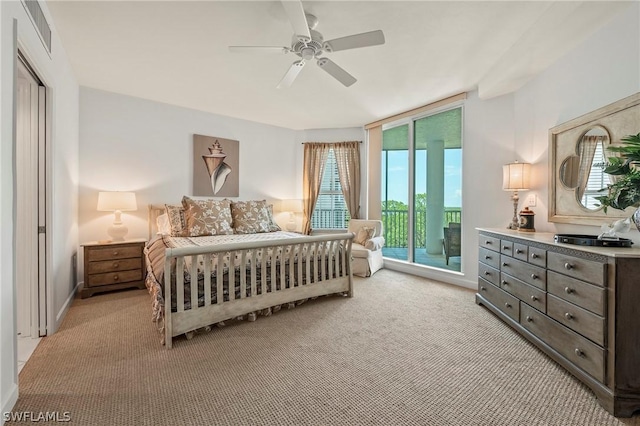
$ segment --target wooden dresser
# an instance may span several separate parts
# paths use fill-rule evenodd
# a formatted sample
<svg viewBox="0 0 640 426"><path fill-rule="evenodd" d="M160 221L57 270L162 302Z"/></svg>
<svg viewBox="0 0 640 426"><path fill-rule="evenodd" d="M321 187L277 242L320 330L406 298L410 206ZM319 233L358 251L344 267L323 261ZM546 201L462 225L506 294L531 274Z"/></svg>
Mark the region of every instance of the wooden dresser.
<svg viewBox="0 0 640 426"><path fill-rule="evenodd" d="M133 287L144 288L144 273L145 269L143 251L146 240L127 240L122 242L110 242L106 243L94 242L83 244L84 250L84 286L80 293L83 299L96 293Z"/></svg>
<svg viewBox="0 0 640 426"><path fill-rule="evenodd" d="M640 248L619 248L587 247L554 243L554 233L521 233L509 230L479 229L479 258L477 303L489 309L593 390L602 406L615 416L629 417L640 408Z"/></svg>

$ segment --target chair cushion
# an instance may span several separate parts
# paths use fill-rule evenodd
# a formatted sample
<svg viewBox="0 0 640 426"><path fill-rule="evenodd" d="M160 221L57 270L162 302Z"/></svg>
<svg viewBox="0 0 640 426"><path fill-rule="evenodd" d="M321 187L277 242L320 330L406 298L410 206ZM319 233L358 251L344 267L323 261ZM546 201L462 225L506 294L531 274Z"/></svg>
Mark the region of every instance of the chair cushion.
<svg viewBox="0 0 640 426"><path fill-rule="evenodd" d="M363 226L358 229L358 230L354 237L354 242L358 244L363 245L367 242L366 241L374 237L375 235L375 231L376 231L375 227Z"/></svg>
<svg viewBox="0 0 640 426"><path fill-rule="evenodd" d="M365 259L369 257L371 251L367 249L362 245L357 243L352 243L352 248L351 252L353 257L356 258L365 258Z"/></svg>

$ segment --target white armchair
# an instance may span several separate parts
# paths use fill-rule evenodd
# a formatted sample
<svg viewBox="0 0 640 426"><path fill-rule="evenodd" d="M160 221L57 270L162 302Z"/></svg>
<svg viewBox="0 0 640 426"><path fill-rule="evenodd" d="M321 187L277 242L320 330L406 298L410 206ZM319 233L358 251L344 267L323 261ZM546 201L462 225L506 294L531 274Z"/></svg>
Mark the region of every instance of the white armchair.
<svg viewBox="0 0 640 426"><path fill-rule="evenodd" d="M366 240L363 245L354 241L352 245L352 274L367 278L383 267L383 263L382 248L385 242L383 235L383 226L382 221L378 220L351 219L347 231L352 232L358 236L358 232L364 227L375 228L375 233L373 237Z"/></svg>

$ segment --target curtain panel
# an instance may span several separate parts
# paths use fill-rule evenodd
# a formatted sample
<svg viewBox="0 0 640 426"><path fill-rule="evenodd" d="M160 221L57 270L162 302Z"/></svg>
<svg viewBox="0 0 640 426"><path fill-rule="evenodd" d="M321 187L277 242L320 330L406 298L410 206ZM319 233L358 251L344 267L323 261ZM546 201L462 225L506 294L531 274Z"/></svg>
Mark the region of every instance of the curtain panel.
<svg viewBox="0 0 640 426"><path fill-rule="evenodd" d="M360 219L360 189L361 185L360 178L360 141L351 141L333 144L339 178L345 203L352 219Z"/></svg>
<svg viewBox="0 0 640 426"><path fill-rule="evenodd" d="M327 158L332 144L328 143L305 143L304 148L303 173L303 214L302 233L308 235L311 231L311 218L319 195L322 178Z"/></svg>

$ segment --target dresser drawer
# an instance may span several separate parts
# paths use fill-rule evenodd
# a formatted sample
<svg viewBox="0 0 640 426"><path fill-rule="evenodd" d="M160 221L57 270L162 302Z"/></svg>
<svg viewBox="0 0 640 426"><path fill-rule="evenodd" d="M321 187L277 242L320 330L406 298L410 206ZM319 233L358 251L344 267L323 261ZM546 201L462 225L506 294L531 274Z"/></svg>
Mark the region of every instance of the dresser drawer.
<svg viewBox="0 0 640 426"><path fill-rule="evenodd" d="M546 270L537 266L527 263L505 255L501 255L501 271L505 272L510 275L538 288L546 291Z"/></svg>
<svg viewBox="0 0 640 426"><path fill-rule="evenodd" d="M539 266L546 269L547 263L547 254L546 250L535 247L528 247L528 262L535 265Z"/></svg>
<svg viewBox="0 0 640 426"><path fill-rule="evenodd" d="M505 291L515 296L529 305L534 307L542 312L546 312L546 293L543 291L537 288L527 284L507 274L503 273L502 272L501 277L500 287Z"/></svg>
<svg viewBox="0 0 640 426"><path fill-rule="evenodd" d="M501 240L500 243L500 252L504 254L509 256L513 256L513 247L514 243L510 241L506 240Z"/></svg>
<svg viewBox="0 0 640 426"><path fill-rule="evenodd" d="M513 256L518 259L524 261L528 261L528 246L524 244L518 243L514 243L513 248Z"/></svg>
<svg viewBox="0 0 640 426"><path fill-rule="evenodd" d="M111 247L89 248L86 251L89 262L97 261L132 258L141 258L142 254L142 248L139 244L134 246L115 246Z"/></svg>
<svg viewBox="0 0 640 426"><path fill-rule="evenodd" d="M88 283L84 283L89 287L101 286L106 285L116 284L142 280L142 269L134 270L127 271L98 274L88 275Z"/></svg>
<svg viewBox="0 0 640 426"><path fill-rule="evenodd" d="M599 345L604 347L604 334L605 322L604 318L596 315L588 311L552 295L549 295L547 299L547 314L551 317L575 331L588 338Z"/></svg>
<svg viewBox="0 0 640 426"><path fill-rule="evenodd" d="M542 340L574 364L601 382L604 382L605 351L597 345L552 319L544 315L523 303L521 306L521 325Z"/></svg>
<svg viewBox="0 0 640 426"><path fill-rule="evenodd" d="M480 294L484 296L486 299L503 312L517 322L519 321L519 312L520 304L519 300L502 290L492 284L484 283L480 279L479 286Z"/></svg>
<svg viewBox="0 0 640 426"><path fill-rule="evenodd" d="M478 273L480 278L482 278L488 281L497 286L499 285L500 274L498 269L493 268L483 263L479 263L479 271Z"/></svg>
<svg viewBox="0 0 640 426"><path fill-rule="evenodd" d="M500 264L500 255L493 251L480 247L479 250L479 261L492 267L498 269Z"/></svg>
<svg viewBox="0 0 640 426"><path fill-rule="evenodd" d="M578 279L587 280L592 283L598 285L603 286L605 281L606 265L596 261L579 258L559 253L549 252L547 260L548 264L548 268L555 271Z"/></svg>
<svg viewBox="0 0 640 426"><path fill-rule="evenodd" d="M606 290L604 287L595 286L587 283L552 271L547 271L547 292L588 310L598 315L605 316Z"/></svg>
<svg viewBox="0 0 640 426"><path fill-rule="evenodd" d="M484 248L495 251L499 252L500 250L500 240L497 238L489 236L483 235L479 235L479 245Z"/></svg>
<svg viewBox="0 0 640 426"><path fill-rule="evenodd" d="M88 273L91 274L101 273L122 271L142 268L142 262L141 258L130 258L128 259L111 260L105 261L89 262L88 266L89 268Z"/></svg>

